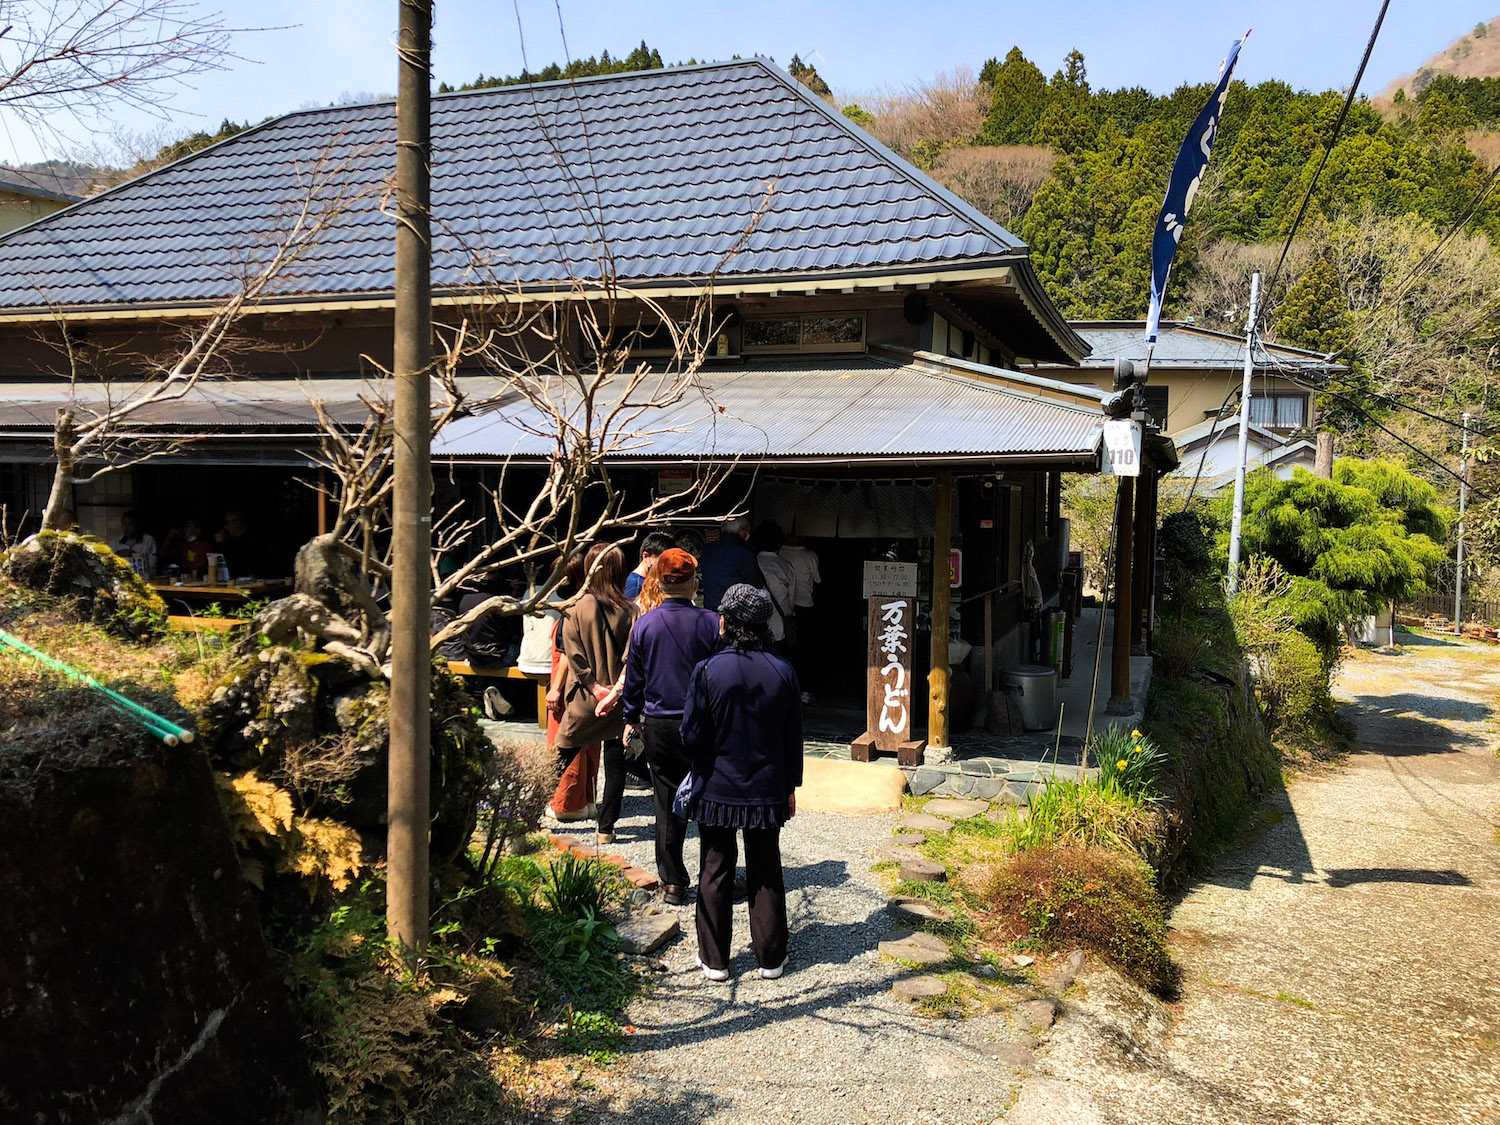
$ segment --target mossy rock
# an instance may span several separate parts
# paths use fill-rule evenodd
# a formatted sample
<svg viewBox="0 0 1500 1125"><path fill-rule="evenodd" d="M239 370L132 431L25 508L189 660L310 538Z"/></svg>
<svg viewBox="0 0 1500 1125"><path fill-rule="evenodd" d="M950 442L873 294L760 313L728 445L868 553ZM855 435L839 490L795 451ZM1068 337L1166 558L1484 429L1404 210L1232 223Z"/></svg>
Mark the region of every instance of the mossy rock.
<svg viewBox="0 0 1500 1125"><path fill-rule="evenodd" d="M145 639L165 629L168 607L158 594L100 539L75 532L42 531L0 556L0 573L17 584L70 600L81 618L128 639Z"/></svg>

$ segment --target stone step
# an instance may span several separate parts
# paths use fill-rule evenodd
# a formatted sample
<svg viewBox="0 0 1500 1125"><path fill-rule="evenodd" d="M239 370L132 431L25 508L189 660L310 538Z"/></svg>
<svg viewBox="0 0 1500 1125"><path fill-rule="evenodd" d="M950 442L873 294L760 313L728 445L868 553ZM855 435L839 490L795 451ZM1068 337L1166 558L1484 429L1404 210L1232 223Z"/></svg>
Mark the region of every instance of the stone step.
<svg viewBox="0 0 1500 1125"><path fill-rule="evenodd" d="M919 847L927 842L927 834L916 832L899 832L889 842L898 846L909 847Z"/></svg>
<svg viewBox="0 0 1500 1125"><path fill-rule="evenodd" d="M922 853L914 848L893 844L881 846L875 849L874 856L877 862L890 862L903 863L908 861L925 859Z"/></svg>
<svg viewBox="0 0 1500 1125"><path fill-rule="evenodd" d="M882 954L906 962L919 965L939 964L950 959L953 954L947 943L934 935L922 931L879 943L878 950Z"/></svg>
<svg viewBox="0 0 1500 1125"><path fill-rule="evenodd" d="M944 994L947 990L947 984L940 978L930 974L899 978L893 983L892 992L898 997L911 1001L935 998Z"/></svg>
<svg viewBox="0 0 1500 1125"><path fill-rule="evenodd" d="M675 915L663 913L654 915L636 915L616 928L621 942L621 949L625 954L644 955L652 953L681 933L680 922Z"/></svg>
<svg viewBox="0 0 1500 1125"><path fill-rule="evenodd" d="M899 878L903 881L942 882L947 880L946 870L943 865L919 855L915 858L900 861Z"/></svg>
<svg viewBox="0 0 1500 1125"><path fill-rule="evenodd" d="M983 801L943 797L929 801L923 811L927 814L956 821L978 816L986 812L989 806Z"/></svg>
<svg viewBox="0 0 1500 1125"><path fill-rule="evenodd" d="M899 823L900 828L912 831L925 833L929 832L944 833L951 831L954 825L951 821L923 812L918 812L908 816Z"/></svg>
<svg viewBox="0 0 1500 1125"><path fill-rule="evenodd" d="M952 911L938 903L925 899L908 896L898 896L890 899L886 907L887 912L899 921L909 925L917 925L927 922L947 922L953 919Z"/></svg>

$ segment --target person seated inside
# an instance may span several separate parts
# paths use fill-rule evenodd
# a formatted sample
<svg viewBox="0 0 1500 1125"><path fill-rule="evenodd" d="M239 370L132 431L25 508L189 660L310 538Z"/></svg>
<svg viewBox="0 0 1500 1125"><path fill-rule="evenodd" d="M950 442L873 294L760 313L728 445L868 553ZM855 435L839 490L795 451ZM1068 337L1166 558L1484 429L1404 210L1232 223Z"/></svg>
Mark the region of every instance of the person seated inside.
<svg viewBox="0 0 1500 1125"><path fill-rule="evenodd" d="M184 576L202 576L206 573L209 544L200 522L189 517L181 528L173 528L168 531L159 551L159 562L165 566L175 565Z"/></svg>
<svg viewBox="0 0 1500 1125"><path fill-rule="evenodd" d="M225 511L223 526L214 536L214 551L223 555L227 569L232 579L265 576L263 543L251 534L243 514L238 508Z"/></svg>
<svg viewBox="0 0 1500 1125"><path fill-rule="evenodd" d="M635 569L626 577L624 593L627 600L634 601L640 596L646 578L661 553L675 546L674 537L665 531L653 531L646 536L641 547L640 560Z"/></svg>
<svg viewBox="0 0 1500 1125"><path fill-rule="evenodd" d="M157 556L157 544L153 536L141 529L136 511L128 510L121 517L122 533L111 545L112 550L123 559L127 560L135 571L146 577L155 574Z"/></svg>

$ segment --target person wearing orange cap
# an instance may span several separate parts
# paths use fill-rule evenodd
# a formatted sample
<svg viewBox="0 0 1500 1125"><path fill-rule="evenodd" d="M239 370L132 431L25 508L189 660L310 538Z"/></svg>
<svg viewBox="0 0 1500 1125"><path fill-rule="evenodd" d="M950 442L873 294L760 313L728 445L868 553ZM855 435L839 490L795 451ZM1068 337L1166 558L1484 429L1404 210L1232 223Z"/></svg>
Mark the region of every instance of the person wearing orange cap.
<svg viewBox="0 0 1500 1125"><path fill-rule="evenodd" d="M672 810L676 792L691 764L682 744L680 728L687 689L695 666L718 649L720 628L718 614L692 604L698 585L696 558L680 548L670 548L657 556L654 572L665 597L661 605L640 617L632 628L626 662L623 698L625 722L642 733L651 774L655 811L655 840L657 871L666 903L679 906L685 899L689 878L683 855L687 821Z"/></svg>

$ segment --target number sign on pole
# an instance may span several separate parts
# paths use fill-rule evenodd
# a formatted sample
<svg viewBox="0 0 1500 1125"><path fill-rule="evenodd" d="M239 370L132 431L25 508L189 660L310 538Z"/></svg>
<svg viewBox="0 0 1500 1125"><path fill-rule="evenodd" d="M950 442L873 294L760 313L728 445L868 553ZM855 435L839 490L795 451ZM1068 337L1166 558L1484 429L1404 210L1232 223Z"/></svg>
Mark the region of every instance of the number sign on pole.
<svg viewBox="0 0 1500 1125"><path fill-rule="evenodd" d="M1142 443L1142 428L1140 422L1132 419L1117 419L1104 422L1103 431L1104 457L1101 471L1105 475L1136 477L1140 475Z"/></svg>

